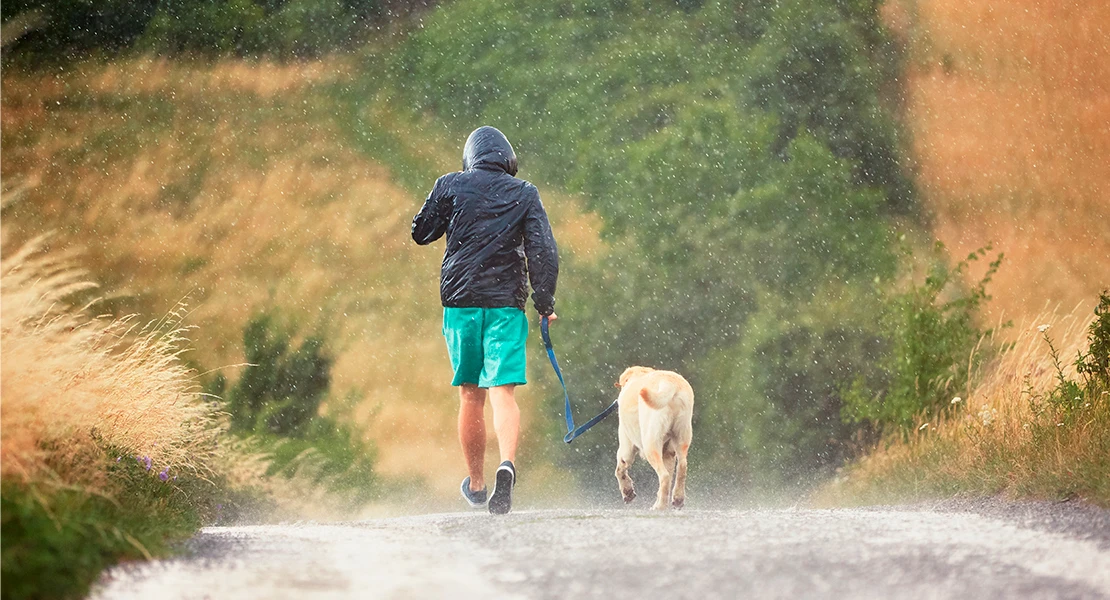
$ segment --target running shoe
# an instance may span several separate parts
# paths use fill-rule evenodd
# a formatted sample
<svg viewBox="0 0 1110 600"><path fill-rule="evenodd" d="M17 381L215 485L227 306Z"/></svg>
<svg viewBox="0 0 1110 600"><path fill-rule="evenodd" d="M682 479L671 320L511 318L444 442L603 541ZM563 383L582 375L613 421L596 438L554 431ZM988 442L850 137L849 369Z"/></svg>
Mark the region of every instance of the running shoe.
<svg viewBox="0 0 1110 600"><path fill-rule="evenodd" d="M512 503L512 491L515 484L516 474L514 466L511 461L504 461L497 469L495 477L495 488L489 500L489 512L492 514L506 514L510 512Z"/></svg>
<svg viewBox="0 0 1110 600"><path fill-rule="evenodd" d="M470 491L470 477L468 476L462 481L461 488L461 493L464 498L472 508L481 508L487 503L487 490L484 486L481 490L475 491Z"/></svg>

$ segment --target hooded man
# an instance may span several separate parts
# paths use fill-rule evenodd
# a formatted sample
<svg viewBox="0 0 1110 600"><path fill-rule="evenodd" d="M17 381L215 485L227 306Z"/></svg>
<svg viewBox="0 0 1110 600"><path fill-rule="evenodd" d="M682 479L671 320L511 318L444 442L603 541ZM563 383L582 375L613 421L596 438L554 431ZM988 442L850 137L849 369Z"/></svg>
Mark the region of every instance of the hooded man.
<svg viewBox="0 0 1110 600"><path fill-rule="evenodd" d="M555 321L554 296L558 272L557 247L536 186L517 178L517 158L506 137L496 128L483 126L471 133L464 146L462 171L440 176L412 224L412 237L417 244L426 245L447 234L442 266L440 292L444 308L443 329L454 374L452 385L459 387L460 406L457 430L469 473L460 486L462 495L475 509L488 503L483 471L486 440L484 405L488 390L501 460L487 507L492 514L509 513L517 473L514 465L519 429L519 410L515 398L515 386L526 384L524 355L529 323L525 314L527 287L531 282L533 304L540 316Z"/></svg>

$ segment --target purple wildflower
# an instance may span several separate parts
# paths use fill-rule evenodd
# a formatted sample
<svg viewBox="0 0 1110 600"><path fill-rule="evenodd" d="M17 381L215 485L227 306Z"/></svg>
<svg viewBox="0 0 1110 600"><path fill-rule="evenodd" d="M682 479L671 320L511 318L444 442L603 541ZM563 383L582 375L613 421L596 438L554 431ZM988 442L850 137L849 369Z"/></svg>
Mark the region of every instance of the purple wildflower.
<svg viewBox="0 0 1110 600"><path fill-rule="evenodd" d="M149 456L145 456L141 458L144 464L145 470L149 471L152 467L152 460Z"/></svg>
<svg viewBox="0 0 1110 600"><path fill-rule="evenodd" d="M170 467L167 467L159 473L158 476L161 481L164 482L168 481L169 477L168 471Z"/></svg>
<svg viewBox="0 0 1110 600"><path fill-rule="evenodd" d="M116 462L119 463L122 457L117 457Z"/></svg>

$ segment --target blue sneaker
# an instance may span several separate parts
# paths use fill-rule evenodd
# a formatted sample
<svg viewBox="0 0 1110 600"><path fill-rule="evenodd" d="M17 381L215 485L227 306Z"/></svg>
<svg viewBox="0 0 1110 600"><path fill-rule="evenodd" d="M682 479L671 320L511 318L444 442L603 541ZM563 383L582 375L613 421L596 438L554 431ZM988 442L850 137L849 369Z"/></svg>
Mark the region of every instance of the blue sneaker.
<svg viewBox="0 0 1110 600"><path fill-rule="evenodd" d="M480 491L470 491L470 477L468 476L463 481L461 487L461 493L464 498L472 508L480 508L486 504L487 500L487 490L484 486Z"/></svg>
<svg viewBox="0 0 1110 600"><path fill-rule="evenodd" d="M512 490L515 485L516 474L514 464L510 461L504 461L497 469L495 477L495 488L492 495L489 500L489 512L492 514L506 514L510 512L512 501Z"/></svg>

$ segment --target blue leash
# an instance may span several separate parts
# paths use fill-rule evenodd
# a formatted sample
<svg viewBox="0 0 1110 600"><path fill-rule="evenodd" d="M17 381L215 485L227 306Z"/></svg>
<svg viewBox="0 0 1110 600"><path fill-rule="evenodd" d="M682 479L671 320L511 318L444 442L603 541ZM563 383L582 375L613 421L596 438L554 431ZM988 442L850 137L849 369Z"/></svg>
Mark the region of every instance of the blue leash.
<svg viewBox="0 0 1110 600"><path fill-rule="evenodd" d="M543 316L541 322L541 333L549 359L564 391L565 407L565 418L568 431L563 441L568 444L591 428L610 414L618 407L618 400L614 402L602 412L582 425L576 428L573 418L571 404L563 376L555 355L549 332L549 317Z"/></svg>

